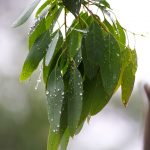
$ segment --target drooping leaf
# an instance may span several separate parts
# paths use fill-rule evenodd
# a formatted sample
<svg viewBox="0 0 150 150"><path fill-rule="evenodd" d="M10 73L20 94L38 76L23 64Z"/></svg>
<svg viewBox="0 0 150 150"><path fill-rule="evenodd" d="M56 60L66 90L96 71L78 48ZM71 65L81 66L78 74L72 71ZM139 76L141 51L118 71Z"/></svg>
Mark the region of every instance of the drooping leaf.
<svg viewBox="0 0 150 150"><path fill-rule="evenodd" d="M95 21L93 21L90 26L89 29L89 33L88 31L87 36L85 42L87 57L87 58L91 63L95 64L99 64L100 63L100 59L102 56L102 52L100 51L104 51L105 47L104 42L104 38L102 30L98 23Z"/></svg>
<svg viewBox="0 0 150 150"><path fill-rule="evenodd" d="M62 48L61 47L63 43L63 37L61 31L55 31L57 32L55 32L51 35L51 39L55 39L54 38L58 32L59 32L59 36L55 49L55 51L54 51L49 64L47 67L45 64L46 58L44 58L43 65L43 78L45 83L47 83L47 80L50 73L51 73L55 66L58 60L58 59L62 52Z"/></svg>
<svg viewBox="0 0 150 150"><path fill-rule="evenodd" d="M42 19L38 24L34 30L29 36L29 49L31 49L31 48L38 37L46 31L45 20L46 19Z"/></svg>
<svg viewBox="0 0 150 150"><path fill-rule="evenodd" d="M84 92L83 95L83 101L82 112L80 120L80 124L83 123L88 115L94 115L101 111L108 102L112 95L109 95L106 93L104 88L103 85L100 72L98 72L96 76L92 79L85 78L87 79L84 80L83 87Z"/></svg>
<svg viewBox="0 0 150 150"><path fill-rule="evenodd" d="M43 10L48 6L50 5L50 1L52 0L47 0L37 11L35 17L38 17Z"/></svg>
<svg viewBox="0 0 150 150"><path fill-rule="evenodd" d="M52 58L55 51L55 49L57 45L58 39L59 41L60 32L58 31L52 40L50 44L46 54L45 65L48 66Z"/></svg>
<svg viewBox="0 0 150 150"><path fill-rule="evenodd" d="M62 107L64 98L64 85L63 80L60 69L56 68L51 72L51 73L48 79L47 88L46 95L47 93L48 109L48 118L50 125L50 129L54 132L58 132L60 129L60 120L62 111Z"/></svg>
<svg viewBox="0 0 150 150"><path fill-rule="evenodd" d="M119 77L120 79L121 69L121 53L120 48L118 43L115 39L111 34L107 34L105 37L105 42L104 40L105 46L105 48L103 49L101 49L100 66L101 75L103 83L104 88L108 95L114 92L115 89L118 83Z"/></svg>
<svg viewBox="0 0 150 150"><path fill-rule="evenodd" d="M51 7L47 17L46 18L46 29L50 30L51 33L53 30L53 28L57 20L60 15L63 8L64 7L59 7L55 5L55 2Z"/></svg>
<svg viewBox="0 0 150 150"><path fill-rule="evenodd" d="M116 21L117 31L116 33L118 37L118 38L116 39L120 41L122 45L125 45L126 43L126 36L124 30L118 21Z"/></svg>
<svg viewBox="0 0 150 150"><path fill-rule="evenodd" d="M87 85L88 87L87 88L88 92L87 90L87 96L86 94L87 99L90 99L92 103L91 104L90 111L90 115L94 115L101 111L108 102L112 95L113 94L108 95L105 91L104 87L103 86L101 75L99 72L97 75L92 81L91 85Z"/></svg>
<svg viewBox="0 0 150 150"><path fill-rule="evenodd" d="M73 30L69 35L67 39L68 50L71 58L73 58L77 53L81 47L82 36L81 33L77 32L79 31Z"/></svg>
<svg viewBox="0 0 150 150"><path fill-rule="evenodd" d="M126 52L124 54L124 65L122 79L121 83L122 93L122 101L125 106L126 106L128 102L132 92L135 80L135 75L137 68L137 58L135 50L132 50L128 48L126 48Z"/></svg>
<svg viewBox="0 0 150 150"><path fill-rule="evenodd" d="M70 0L72 1L68 0L63 0L63 3L68 10L76 16L78 15L81 7L81 0Z"/></svg>
<svg viewBox="0 0 150 150"><path fill-rule="evenodd" d="M82 78L80 73L76 68L72 68L70 73L71 73L69 81L69 85L68 85L70 90L68 92L69 97L68 102L68 126L71 137L72 136L75 134L76 129L77 129L80 118L81 113L82 109L82 97L83 93L82 82Z"/></svg>
<svg viewBox="0 0 150 150"><path fill-rule="evenodd" d="M99 66L96 64L88 60L87 55L88 55L87 52L85 42L85 38L83 38L82 41L82 53L84 68L84 72L86 76L90 79L92 79L95 75L96 77L96 75L98 71Z"/></svg>
<svg viewBox="0 0 150 150"><path fill-rule="evenodd" d="M33 72L34 71L36 70L41 60L42 60L46 53L46 50L49 44L50 40L50 36L49 31L47 31L41 35L36 41L29 52L29 53L24 63L22 71L20 76L20 80L23 80L21 81L28 79L31 75Z"/></svg>
<svg viewBox="0 0 150 150"><path fill-rule="evenodd" d="M15 27L17 27L21 25L26 22L33 12L41 0L34 0L34 1L29 7L24 10L24 11L20 16L13 24L12 26Z"/></svg>

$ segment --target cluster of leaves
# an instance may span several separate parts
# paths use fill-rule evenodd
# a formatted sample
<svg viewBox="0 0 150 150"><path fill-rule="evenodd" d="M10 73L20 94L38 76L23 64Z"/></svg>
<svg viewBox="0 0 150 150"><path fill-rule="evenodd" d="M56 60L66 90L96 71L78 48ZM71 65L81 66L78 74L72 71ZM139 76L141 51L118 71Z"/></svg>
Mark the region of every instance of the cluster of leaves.
<svg viewBox="0 0 150 150"><path fill-rule="evenodd" d="M113 14L110 6L106 0L46 0L38 9L35 16L36 20L34 26L32 26L29 35L29 53L24 63L20 79L23 81L29 78L38 67L40 62L43 61L43 78L45 86L48 104L48 117L50 126L47 150L57 150L58 148L65 150L68 144L69 138L79 133L86 119L96 114L101 111L103 107L107 104L112 96L121 85L122 92L122 102L126 107L133 88L137 66L137 60L136 51L131 49L128 44L126 31L120 24ZM23 24L30 16L41 0L35 0L32 4L19 18L13 25L16 27ZM70 12L75 17L70 26L67 23L68 19L67 17ZM62 17L63 12L64 14L62 24L57 26L58 20L63 18ZM97 13L94 13L93 9L97 9ZM102 16L99 15L100 12Z"/></svg>

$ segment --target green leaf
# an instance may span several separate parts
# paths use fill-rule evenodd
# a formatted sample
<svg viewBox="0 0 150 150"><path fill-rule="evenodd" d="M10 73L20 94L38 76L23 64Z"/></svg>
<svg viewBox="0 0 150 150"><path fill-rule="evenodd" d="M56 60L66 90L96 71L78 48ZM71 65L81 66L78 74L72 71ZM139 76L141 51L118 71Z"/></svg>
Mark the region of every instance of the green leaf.
<svg viewBox="0 0 150 150"><path fill-rule="evenodd" d="M60 32L58 31L52 40L50 44L46 54L45 65L48 66L53 56L58 42L60 34Z"/></svg>
<svg viewBox="0 0 150 150"><path fill-rule="evenodd" d="M124 30L118 21L116 21L117 31L116 33L118 38L116 39L118 40L122 43L121 44L125 45L126 43L126 36Z"/></svg>
<svg viewBox="0 0 150 150"><path fill-rule="evenodd" d="M67 148L70 136L69 131L67 128L63 136L62 137L60 144L60 150L67 150Z"/></svg>
<svg viewBox="0 0 150 150"><path fill-rule="evenodd" d="M83 97L83 101L82 112L80 120L80 124L83 123L88 115L94 115L101 111L108 102L110 100L111 96L106 93L104 88L103 85L100 72L98 72L96 76L92 79L91 80L87 78L85 78L83 85L83 92L84 90Z"/></svg>
<svg viewBox="0 0 150 150"><path fill-rule="evenodd" d="M12 26L15 27L17 27L21 25L26 22L33 12L41 0L35 0L28 8L24 10L24 11L20 16L13 24Z"/></svg>
<svg viewBox="0 0 150 150"><path fill-rule="evenodd" d="M35 17L38 17L42 11L44 11L45 8L49 5L50 5L50 1L52 0L47 0L37 11Z"/></svg>
<svg viewBox="0 0 150 150"><path fill-rule="evenodd" d="M77 32L79 31L73 30L69 35L67 38L67 40L68 50L71 58L73 58L77 53L81 47L82 36L81 33Z"/></svg>
<svg viewBox="0 0 150 150"><path fill-rule="evenodd" d="M136 52L135 50L131 50L128 48L124 49L127 51L124 54L124 61L125 59L124 65L122 79L121 83L122 95L122 101L125 106L126 106L128 102L132 92L134 85L135 79L135 75L137 68L137 59Z"/></svg>
<svg viewBox="0 0 150 150"><path fill-rule="evenodd" d="M49 44L50 40L50 36L49 31L47 31L41 35L36 41L29 52L29 53L24 63L20 78L20 80L23 80L21 81L25 80L30 77L33 72L34 71L36 70L41 60L42 60L46 53L46 50Z"/></svg>
<svg viewBox="0 0 150 150"><path fill-rule="evenodd" d="M122 93L122 100L124 105L126 106L131 95L133 89L135 78L135 76L132 72L133 64L131 63L127 65L123 73L122 82L121 81Z"/></svg>
<svg viewBox="0 0 150 150"><path fill-rule="evenodd" d="M95 21L93 21L90 26L89 29L89 33L88 31L87 36L85 42L86 49L87 55L87 59L93 64L98 64L100 63L100 59L102 56L102 52L100 51L104 51L105 47L104 42L104 38L102 30L98 23Z"/></svg>
<svg viewBox="0 0 150 150"><path fill-rule="evenodd" d="M84 71L86 76L90 79L92 79L95 75L96 77L96 75L98 71L99 66L94 63L89 61L87 58L87 52L85 42L85 38L83 38L82 41L82 47L81 45L82 49L81 47L82 51L82 54L84 67Z"/></svg>
<svg viewBox="0 0 150 150"><path fill-rule="evenodd" d="M100 4L104 5L106 8L110 8L110 7L109 3L105 0L100 0Z"/></svg>
<svg viewBox="0 0 150 150"><path fill-rule="evenodd" d="M54 132L58 132L60 129L60 120L62 111L62 107L64 98L64 85L63 80L60 69L56 68L58 69L55 68L50 75L48 79L47 88L46 95L47 93L48 109L48 118L50 125L50 129Z"/></svg>
<svg viewBox="0 0 150 150"><path fill-rule="evenodd" d="M59 145L60 141L60 134L58 132L54 132L50 129L48 137L47 148L47 150L58 150Z"/></svg>
<svg viewBox="0 0 150 150"><path fill-rule="evenodd" d="M65 6L73 15L78 16L81 6L81 0L70 0L72 1L68 0L63 0L63 3Z"/></svg>
<svg viewBox="0 0 150 150"><path fill-rule="evenodd" d="M69 85L68 85L70 90L68 92L68 96L69 94L68 99L69 97L68 102L68 126L71 137L72 136L74 135L78 126L78 124L79 122L82 109L82 97L83 93L82 82L82 78L80 73L77 69L73 68L72 67L70 74Z"/></svg>
<svg viewBox="0 0 150 150"><path fill-rule="evenodd" d="M47 58L44 58L43 65L43 78L45 83L47 83L47 80L50 73L51 73L55 66L58 60L58 59L62 52L62 48L61 47L63 43L63 37L61 31L57 31L55 32L51 35L51 39L55 39L54 38L58 32L59 34L59 38L57 44L55 48L55 50L53 54L50 62L48 66L45 65L45 59Z"/></svg>
<svg viewBox="0 0 150 150"><path fill-rule="evenodd" d="M87 85L90 86L86 88L90 88L86 90L89 90L85 93L87 93L86 97L88 98L86 99L90 99L92 103L91 102L90 115L94 115L101 111L108 102L112 95L108 95L105 91L105 90L103 86L102 79L100 73L98 73L98 74L92 81L91 85Z"/></svg>
<svg viewBox="0 0 150 150"><path fill-rule="evenodd" d="M59 8L54 4L53 3L50 9L47 17L46 18L46 29L50 30L51 33L53 30L53 28L56 22L62 11L62 8L64 7L59 7Z"/></svg>
<svg viewBox="0 0 150 150"><path fill-rule="evenodd" d="M118 43L115 39L111 34L107 34L104 39L105 39L104 44L105 42L105 48L103 49L101 49L101 54L99 60L100 58L100 67L101 75L103 83L104 88L108 95L111 95L114 91L118 83L119 77L120 79L121 69L121 53L120 48Z"/></svg>
<svg viewBox="0 0 150 150"><path fill-rule="evenodd" d="M29 50L31 48L38 37L46 31L45 20L46 19L42 19L38 24L31 34L29 36Z"/></svg>

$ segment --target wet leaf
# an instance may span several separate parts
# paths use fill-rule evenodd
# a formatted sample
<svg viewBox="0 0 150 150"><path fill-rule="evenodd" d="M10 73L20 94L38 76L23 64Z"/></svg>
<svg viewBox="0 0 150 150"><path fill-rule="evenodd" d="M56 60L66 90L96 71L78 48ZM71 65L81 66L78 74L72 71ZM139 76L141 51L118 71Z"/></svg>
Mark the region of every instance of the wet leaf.
<svg viewBox="0 0 150 150"><path fill-rule="evenodd" d="M49 31L47 31L41 35L36 41L29 52L29 53L24 63L22 71L20 76L20 80L24 81L24 80L28 79L31 75L37 68L41 60L42 60L46 53L46 50L49 44L50 40L50 38Z"/></svg>
<svg viewBox="0 0 150 150"><path fill-rule="evenodd" d="M41 0L34 0L34 1L29 7L24 10L24 11L19 17L13 24L12 26L15 27L17 27L21 25L26 22L33 12Z"/></svg>
<svg viewBox="0 0 150 150"><path fill-rule="evenodd" d="M50 75L48 79L47 88L47 93L48 109L48 118L50 125L50 129L54 132L58 132L60 129L60 120L62 111L62 107L64 98L64 85L63 80L60 69L56 68L58 69L55 68Z"/></svg>
<svg viewBox="0 0 150 150"><path fill-rule="evenodd" d="M108 95L111 95L114 91L118 83L119 77L120 79L121 69L121 53L120 48L118 43L115 39L111 34L107 34L105 37L104 42L105 40L105 48L103 49L101 49L100 66L101 75L103 83L104 88Z"/></svg>
<svg viewBox="0 0 150 150"><path fill-rule="evenodd" d="M72 67L71 72L71 73L69 81L69 85L68 85L70 90L68 92L69 97L68 102L68 126L71 137L72 136L74 135L78 126L79 121L82 109L82 97L83 93L82 82L82 78L80 72L75 68L73 69Z"/></svg>
<svg viewBox="0 0 150 150"><path fill-rule="evenodd" d="M63 0L63 3L68 10L76 16L78 15L81 7L81 0L70 0L72 1L68 0Z"/></svg>

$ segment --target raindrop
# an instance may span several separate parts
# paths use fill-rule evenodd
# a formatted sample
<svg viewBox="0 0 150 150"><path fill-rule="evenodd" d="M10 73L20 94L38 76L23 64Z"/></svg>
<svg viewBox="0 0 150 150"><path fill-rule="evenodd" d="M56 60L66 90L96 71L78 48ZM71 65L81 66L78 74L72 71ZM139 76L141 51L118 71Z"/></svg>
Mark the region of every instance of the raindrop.
<svg viewBox="0 0 150 150"><path fill-rule="evenodd" d="M55 128L53 131L54 132L56 132Z"/></svg>
<svg viewBox="0 0 150 150"><path fill-rule="evenodd" d="M46 91L46 95L50 94L49 93L49 91Z"/></svg>
<svg viewBox="0 0 150 150"><path fill-rule="evenodd" d="M84 95L82 94L84 93L80 93L80 96Z"/></svg>
<svg viewBox="0 0 150 150"><path fill-rule="evenodd" d="M61 127L59 126L61 125L57 125L57 128Z"/></svg>
<svg viewBox="0 0 150 150"><path fill-rule="evenodd" d="M63 112L59 111L59 115L60 114Z"/></svg>
<svg viewBox="0 0 150 150"><path fill-rule="evenodd" d="M63 91L61 95L62 95L63 97L64 93Z"/></svg>

